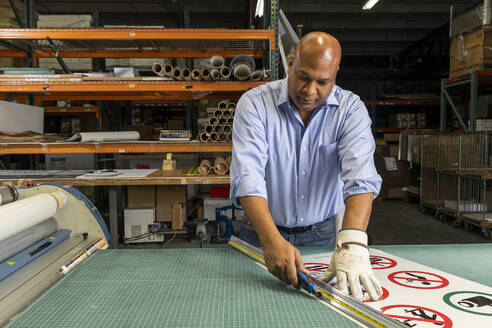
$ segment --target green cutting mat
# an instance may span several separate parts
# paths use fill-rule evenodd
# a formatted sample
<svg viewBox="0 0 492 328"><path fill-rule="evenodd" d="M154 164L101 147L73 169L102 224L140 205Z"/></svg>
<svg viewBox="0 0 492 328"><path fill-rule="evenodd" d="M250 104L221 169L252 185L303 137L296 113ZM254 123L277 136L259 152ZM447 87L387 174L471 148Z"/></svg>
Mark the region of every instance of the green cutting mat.
<svg viewBox="0 0 492 328"><path fill-rule="evenodd" d="M9 327L163 327L359 327L352 322L311 297L283 284L249 258L230 248L217 249L107 250L97 252L44 293L15 320L5 326Z"/></svg>

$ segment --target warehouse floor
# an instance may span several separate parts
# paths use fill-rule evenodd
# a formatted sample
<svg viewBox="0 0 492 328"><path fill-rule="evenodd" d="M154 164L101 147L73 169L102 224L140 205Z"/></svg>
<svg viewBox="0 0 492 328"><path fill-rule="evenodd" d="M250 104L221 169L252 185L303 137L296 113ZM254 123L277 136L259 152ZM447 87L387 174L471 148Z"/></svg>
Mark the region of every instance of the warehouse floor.
<svg viewBox="0 0 492 328"><path fill-rule="evenodd" d="M374 202L374 206L370 223L368 228L368 232L374 245L424 244L449 244L472 243L490 243L492 240L485 238L479 230L469 232L461 228L455 228L451 226L450 221L447 223L436 220L432 214L423 214L420 209L418 202L409 200L386 200ZM159 243L137 244L127 245L121 244L122 248L134 247L139 248L190 248L199 247L198 243L190 243L185 235L176 235L174 239L168 235L165 244ZM215 244L205 243L203 247L224 247L226 244Z"/></svg>

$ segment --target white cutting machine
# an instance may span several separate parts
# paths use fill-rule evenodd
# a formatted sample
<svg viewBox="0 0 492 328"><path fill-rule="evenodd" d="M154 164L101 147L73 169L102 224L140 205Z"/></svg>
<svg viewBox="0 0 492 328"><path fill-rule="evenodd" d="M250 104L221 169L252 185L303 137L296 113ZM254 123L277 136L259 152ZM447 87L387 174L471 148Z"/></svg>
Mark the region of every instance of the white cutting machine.
<svg viewBox="0 0 492 328"><path fill-rule="evenodd" d="M0 326L21 310L72 268L99 249L107 248L110 241L108 230L101 216L93 204L75 188L60 184L46 184L32 187L18 188L11 186L0 186Z"/></svg>

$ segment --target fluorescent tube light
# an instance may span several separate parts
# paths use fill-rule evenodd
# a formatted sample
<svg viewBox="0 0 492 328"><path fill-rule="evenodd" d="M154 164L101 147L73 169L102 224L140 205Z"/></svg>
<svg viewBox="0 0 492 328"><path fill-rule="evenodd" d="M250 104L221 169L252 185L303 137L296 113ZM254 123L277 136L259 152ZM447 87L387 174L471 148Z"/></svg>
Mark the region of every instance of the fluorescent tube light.
<svg viewBox="0 0 492 328"><path fill-rule="evenodd" d="M379 0L368 0L364 5L362 8L364 10L371 10L372 8Z"/></svg>

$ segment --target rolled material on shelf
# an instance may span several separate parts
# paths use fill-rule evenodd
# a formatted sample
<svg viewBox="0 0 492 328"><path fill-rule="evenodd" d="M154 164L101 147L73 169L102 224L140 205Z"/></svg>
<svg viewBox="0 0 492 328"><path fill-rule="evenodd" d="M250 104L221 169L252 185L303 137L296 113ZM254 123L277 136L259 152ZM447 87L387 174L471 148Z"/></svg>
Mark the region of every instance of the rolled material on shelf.
<svg viewBox="0 0 492 328"><path fill-rule="evenodd" d="M226 163L227 161L229 168L231 166L232 158L232 156L227 156L226 159Z"/></svg>
<svg viewBox="0 0 492 328"><path fill-rule="evenodd" d="M240 64L246 65L249 67L250 71L251 72L255 71L255 64L254 60L251 56L242 54L244 55L239 55L234 57L231 61L230 66L233 71L236 65L242 65Z"/></svg>
<svg viewBox="0 0 492 328"><path fill-rule="evenodd" d="M196 81L200 81L202 77L201 78L201 73L199 69L193 69L191 73L192 79Z"/></svg>
<svg viewBox="0 0 492 328"><path fill-rule="evenodd" d="M229 168L229 166L225 159L221 157L217 157L214 163L214 170L217 175L225 175L227 172Z"/></svg>
<svg viewBox="0 0 492 328"><path fill-rule="evenodd" d="M160 76L164 76L164 69L163 64L158 62L154 62L152 65L152 70L156 75Z"/></svg>
<svg viewBox="0 0 492 328"><path fill-rule="evenodd" d="M140 139L140 135L138 131L119 131L115 132L83 132L74 134L72 137L66 140L68 142L92 142L115 141L134 141Z"/></svg>
<svg viewBox="0 0 492 328"><path fill-rule="evenodd" d="M211 165L210 161L206 160L202 160L200 165L198 169L198 171L200 174L201 175L207 175L210 173L211 169Z"/></svg>
<svg viewBox="0 0 492 328"><path fill-rule="evenodd" d="M66 195L61 191L57 191L49 194L48 193L40 194L19 200L15 202L4 205L0 207L0 241L2 241L54 216L58 210L65 206L68 200Z"/></svg>
<svg viewBox="0 0 492 328"><path fill-rule="evenodd" d="M221 125L226 125L227 123L227 119L223 117L219 118L218 124Z"/></svg>
<svg viewBox="0 0 492 328"><path fill-rule="evenodd" d="M226 125L222 127L223 132L227 134L227 133L231 133L232 131L232 127L230 125Z"/></svg>
<svg viewBox="0 0 492 328"><path fill-rule="evenodd" d="M167 76L172 77L172 73L174 69L174 67L170 64L166 64L163 66L163 70L164 76Z"/></svg>
<svg viewBox="0 0 492 328"><path fill-rule="evenodd" d="M207 80L208 81L212 79L211 75L210 74L210 69L206 67L205 67L201 69L201 76L203 80Z"/></svg>
<svg viewBox="0 0 492 328"><path fill-rule="evenodd" d="M222 100L217 104L217 108L221 110L224 110L228 108L229 102L226 100Z"/></svg>
<svg viewBox="0 0 492 328"><path fill-rule="evenodd" d="M178 67L175 67L172 72L172 77L177 80L179 81L184 79L183 78L182 69Z"/></svg>
<svg viewBox="0 0 492 328"><path fill-rule="evenodd" d="M209 125L214 126L218 124L218 119L216 117L212 117L210 118L209 119Z"/></svg>
<svg viewBox="0 0 492 328"><path fill-rule="evenodd" d="M15 201L19 198L20 193L18 188L16 186L12 185L3 185L5 186L0 186L0 205L6 204Z"/></svg>
<svg viewBox="0 0 492 328"><path fill-rule="evenodd" d="M219 141L220 139L220 134L224 133L223 132L223 127L219 125L215 127L215 132L219 134Z"/></svg>
<svg viewBox="0 0 492 328"><path fill-rule="evenodd" d="M203 142L205 142L209 141L209 134L204 132L202 132L199 136L199 140Z"/></svg>
<svg viewBox="0 0 492 328"><path fill-rule="evenodd" d="M227 134L225 133L220 133L219 136L219 141L226 142L227 140Z"/></svg>
<svg viewBox="0 0 492 328"><path fill-rule="evenodd" d="M216 133L214 132L210 134L209 137L209 141L216 142L218 141L219 135Z"/></svg>
<svg viewBox="0 0 492 328"><path fill-rule="evenodd" d="M219 55L215 55L210 58L210 65L215 68L219 68L218 69L224 65L225 63L225 58Z"/></svg>
<svg viewBox="0 0 492 328"><path fill-rule="evenodd" d="M264 75L263 71L261 70L257 70L253 72L250 77L250 80L255 81L259 81L263 79Z"/></svg>
<svg viewBox="0 0 492 328"><path fill-rule="evenodd" d="M216 81L220 79L221 75L220 76L220 71L217 69L212 69L210 73L211 76L214 81Z"/></svg>
<svg viewBox="0 0 492 328"><path fill-rule="evenodd" d="M223 111L219 109L218 109L214 112L214 116L218 119L222 117L223 115Z"/></svg>
<svg viewBox="0 0 492 328"><path fill-rule="evenodd" d="M222 66L220 69L220 79L223 80L230 80L231 75L231 71L229 67L225 66Z"/></svg>
<svg viewBox="0 0 492 328"><path fill-rule="evenodd" d="M232 69L232 73L234 77L238 80L246 80L250 77L251 73L252 72L250 67L248 65L244 64L238 64Z"/></svg>
<svg viewBox="0 0 492 328"><path fill-rule="evenodd" d="M56 219L50 218L31 227L0 242L0 263L13 256L37 242L45 238L54 233L58 230L58 225Z"/></svg>
<svg viewBox="0 0 492 328"><path fill-rule="evenodd" d="M192 79L191 71L187 68L183 68L181 71L181 74L184 80L189 81Z"/></svg>
<svg viewBox="0 0 492 328"><path fill-rule="evenodd" d="M229 110L224 110L223 113L223 117L228 119L229 118L233 117L232 116L232 112Z"/></svg>
<svg viewBox="0 0 492 328"><path fill-rule="evenodd" d="M228 125L232 126L233 124L233 118L228 118L227 123Z"/></svg>
<svg viewBox="0 0 492 328"><path fill-rule="evenodd" d="M214 132L214 126L210 125L209 125L205 127L205 131L206 133L210 133Z"/></svg>
<svg viewBox="0 0 492 328"><path fill-rule="evenodd" d="M236 108L236 103L234 102L229 102L227 108L229 110L234 111Z"/></svg>

